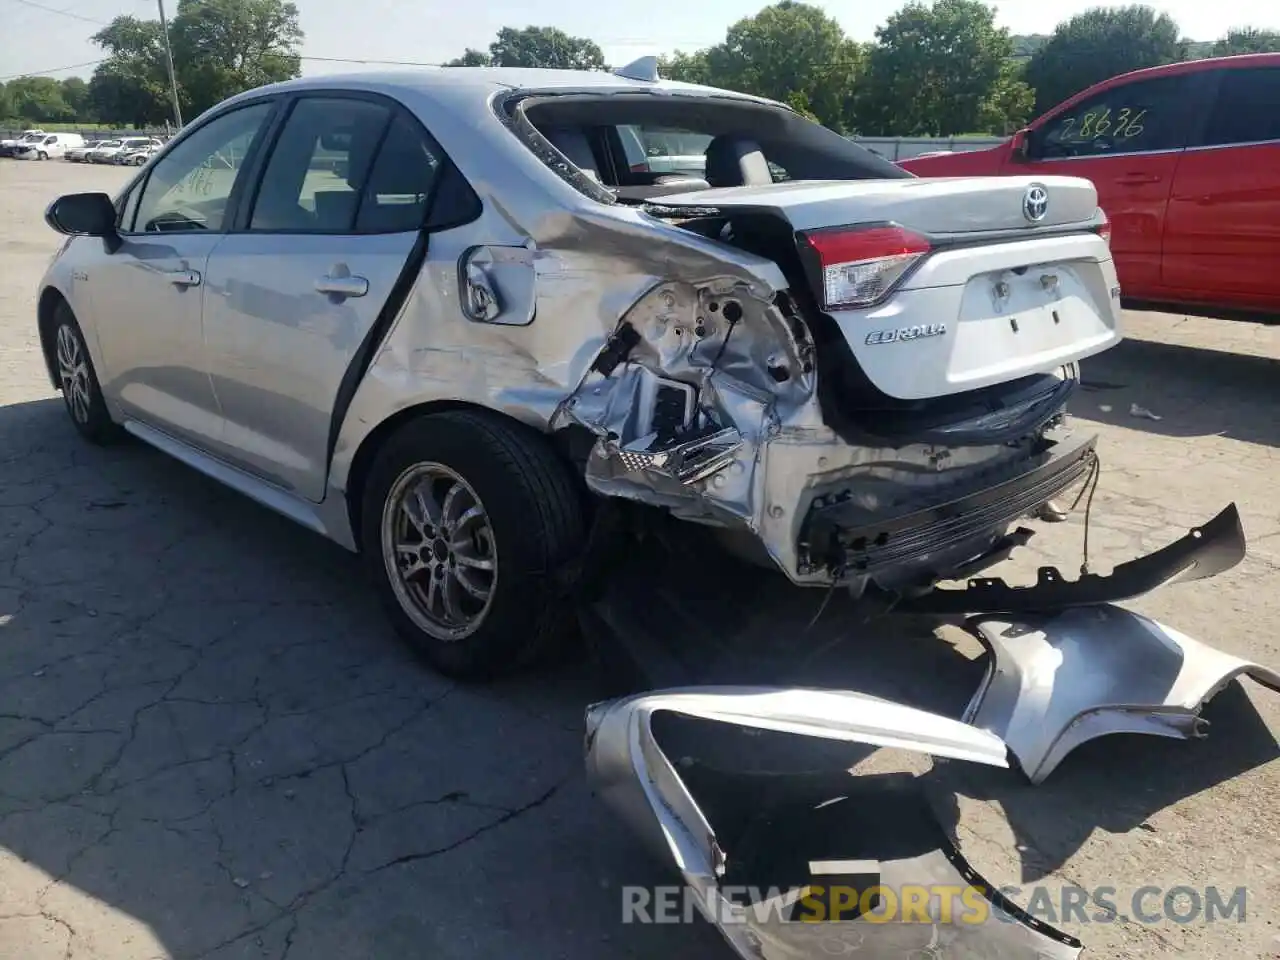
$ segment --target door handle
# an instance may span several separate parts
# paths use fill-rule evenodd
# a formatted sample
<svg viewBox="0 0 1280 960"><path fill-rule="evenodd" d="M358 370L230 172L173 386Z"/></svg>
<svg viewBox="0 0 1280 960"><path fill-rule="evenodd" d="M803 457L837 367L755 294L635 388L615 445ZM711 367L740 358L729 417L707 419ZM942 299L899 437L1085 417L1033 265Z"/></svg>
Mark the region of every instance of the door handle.
<svg viewBox="0 0 1280 960"><path fill-rule="evenodd" d="M352 275L343 276L325 275L316 281L315 288L317 292L340 298L365 296L369 288L368 280L364 277Z"/></svg>
<svg viewBox="0 0 1280 960"><path fill-rule="evenodd" d="M190 287L199 286L201 282L201 276L199 272L191 270L179 270L175 271L168 271L164 274L170 282L175 285L181 287Z"/></svg>
<svg viewBox="0 0 1280 960"><path fill-rule="evenodd" d="M1115 182L1121 185L1137 185L1152 184L1160 182L1162 178L1158 175L1137 173L1131 173L1119 177Z"/></svg>

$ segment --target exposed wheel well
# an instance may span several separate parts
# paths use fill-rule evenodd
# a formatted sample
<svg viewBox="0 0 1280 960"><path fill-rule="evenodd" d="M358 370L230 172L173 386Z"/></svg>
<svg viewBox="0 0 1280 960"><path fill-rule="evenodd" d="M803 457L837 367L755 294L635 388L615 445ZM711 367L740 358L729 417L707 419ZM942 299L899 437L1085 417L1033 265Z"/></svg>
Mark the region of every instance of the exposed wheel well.
<svg viewBox="0 0 1280 960"><path fill-rule="evenodd" d="M59 305L70 307L65 298L56 288L46 287L40 294L37 311L38 325L42 352L51 385L55 388L60 388L53 343L54 323Z"/></svg>
<svg viewBox="0 0 1280 960"><path fill-rule="evenodd" d="M533 427L515 418L481 405L455 400L438 400L415 405L398 412L378 425L363 439L353 459L348 475L345 494L348 517L357 544L361 543L361 512L366 479L378 452L387 438L402 426L410 421L441 412L460 410L481 412L499 417L528 431L535 431ZM575 459L562 437L543 435L544 439L571 466ZM574 469L574 475L581 477L581 469ZM585 482L582 489L586 497Z"/></svg>

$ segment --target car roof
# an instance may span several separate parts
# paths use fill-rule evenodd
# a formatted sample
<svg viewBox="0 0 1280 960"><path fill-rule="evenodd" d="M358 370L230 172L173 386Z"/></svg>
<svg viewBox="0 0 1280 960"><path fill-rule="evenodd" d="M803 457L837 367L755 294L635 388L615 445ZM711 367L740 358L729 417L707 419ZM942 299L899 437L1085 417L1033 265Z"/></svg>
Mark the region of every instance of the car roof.
<svg viewBox="0 0 1280 960"><path fill-rule="evenodd" d="M1118 75L1096 85L1097 86L1130 79L1198 72L1223 68L1234 69L1257 67L1280 67L1280 53L1257 53L1189 60L1145 68Z"/></svg>
<svg viewBox="0 0 1280 960"><path fill-rule="evenodd" d="M493 93L502 89L539 91L570 90L609 92L644 92L658 90L711 95L779 106L786 106L763 98L717 88L668 80L649 81L632 79L609 72L529 68L489 67L441 67L393 71L360 71L304 77L253 89L228 99L224 104L269 93L282 93L315 89L351 89L388 93L427 93L455 100L485 100Z"/></svg>

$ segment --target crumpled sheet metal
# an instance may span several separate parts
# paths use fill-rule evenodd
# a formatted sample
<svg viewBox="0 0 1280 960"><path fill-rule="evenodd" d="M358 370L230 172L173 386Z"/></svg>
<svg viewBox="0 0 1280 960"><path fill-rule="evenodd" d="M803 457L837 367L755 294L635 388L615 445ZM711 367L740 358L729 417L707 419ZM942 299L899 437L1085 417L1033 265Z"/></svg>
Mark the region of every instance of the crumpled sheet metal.
<svg viewBox="0 0 1280 960"><path fill-rule="evenodd" d="M818 794L801 785L779 805L776 791L728 786L717 798L706 792L707 808L688 782L695 757L681 756L679 773L654 735L654 716L667 712L702 722L794 735L800 752L808 738L896 748L995 766L1007 766L1007 750L999 737L951 719L854 692L766 687L696 687L648 693L593 705L587 710L585 750L588 780L596 793L659 857L674 863L704 916L717 926L738 955L749 960L801 960L854 953L861 957L948 960L1071 960L1081 953L1080 942L1032 918L999 895L968 864L947 837L908 775L906 784L842 772L838 785ZM966 921L937 897L925 905L928 917L907 921L866 918L815 923L783 918L774 908L795 907L816 884L831 884L832 862L856 858L860 879L873 870L876 884L891 891L917 887L983 890L984 921ZM719 836L706 811L713 808L737 825L732 836ZM733 893L737 885L772 895L745 903ZM724 807L725 797L739 809L730 817ZM774 785L794 778L773 776Z"/></svg>
<svg viewBox="0 0 1280 960"><path fill-rule="evenodd" d="M601 496L625 498L665 508L678 518L748 530L759 538L770 557L794 583L827 586L831 572L806 562L798 545L804 518L815 498L838 492L864 499L869 510L879 509L886 489L896 497L904 484L923 488L952 481L937 469L939 449L926 443L885 450L845 443L824 422L817 395L814 346L803 322L767 289L729 276L700 282L659 282L623 315L616 332L628 324L639 338L622 363L606 373L589 370L551 418L552 430L577 423L600 438L586 466L586 484ZM691 419L699 436L732 432L736 435L707 469L676 477L653 460L654 442L649 416L657 390L686 391L697 400ZM1005 443L947 449L948 469L989 467L1022 454Z"/></svg>
<svg viewBox="0 0 1280 960"><path fill-rule="evenodd" d="M1142 733L1181 739L1203 736L1208 723L1199 716L1202 706L1236 677L1247 676L1280 693L1280 673L1215 649L1165 625L1112 605L1073 608L1039 621L978 617L969 620L969 628L990 652L987 674L964 714L964 720L1003 739L1032 783L1041 783L1074 748L1087 741L1113 733Z"/></svg>

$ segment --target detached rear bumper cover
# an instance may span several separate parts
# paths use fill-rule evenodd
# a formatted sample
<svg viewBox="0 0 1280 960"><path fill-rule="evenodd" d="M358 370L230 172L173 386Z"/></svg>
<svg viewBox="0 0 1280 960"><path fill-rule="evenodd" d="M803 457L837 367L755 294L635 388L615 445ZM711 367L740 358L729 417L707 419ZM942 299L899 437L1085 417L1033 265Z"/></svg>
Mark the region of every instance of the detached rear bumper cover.
<svg viewBox="0 0 1280 960"><path fill-rule="evenodd" d="M741 957L751 960L794 960L865 950L867 956L931 956L977 960L1069 960L1080 955L1080 942L1033 919L995 893L962 858L906 778L854 777L840 772L836 787L807 775L771 776L754 785L749 775L693 773L704 757L682 744L681 775L656 740L651 720L664 711L729 729L745 727L826 740L899 748L1004 767L1007 749L999 737L943 717L855 693L800 689L707 687L657 692L595 705L587 713L586 760L589 780L600 796L662 857L672 859L700 908ZM908 886L977 891L978 910L967 914L931 896L927 922L884 921L889 899L871 911L881 917L803 923L793 911L818 889L841 883L899 891ZM732 893L735 887L771 893L744 903ZM707 817L710 809L726 823L721 835ZM844 869L856 881L832 879Z"/></svg>
<svg viewBox="0 0 1280 960"><path fill-rule="evenodd" d="M1142 733L1182 739L1202 736L1208 723L1200 718L1201 707L1236 677L1247 676L1280 693L1280 673L1215 649L1162 624L1112 605L1072 609L1038 623L1017 623L985 617L971 621L970 628L991 654L987 674L963 719L1005 740L1030 782L1041 783L1072 749L1087 741L1112 733Z"/></svg>

